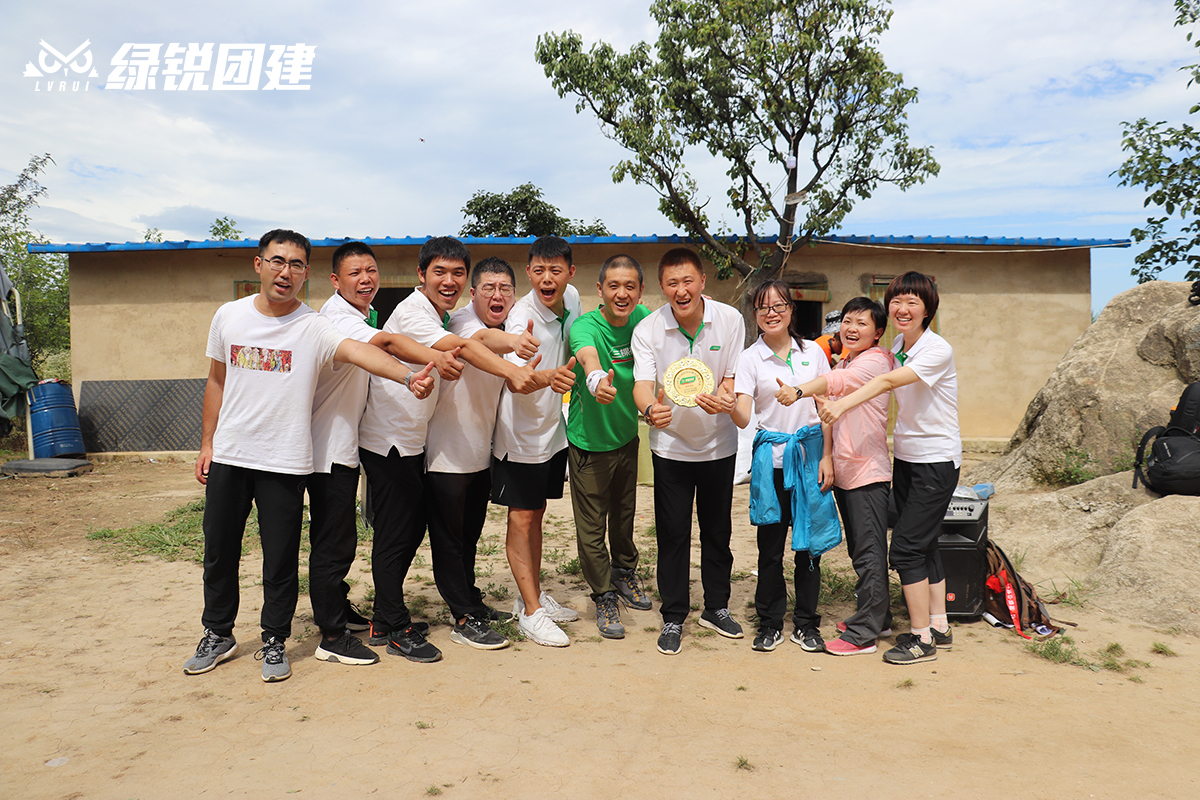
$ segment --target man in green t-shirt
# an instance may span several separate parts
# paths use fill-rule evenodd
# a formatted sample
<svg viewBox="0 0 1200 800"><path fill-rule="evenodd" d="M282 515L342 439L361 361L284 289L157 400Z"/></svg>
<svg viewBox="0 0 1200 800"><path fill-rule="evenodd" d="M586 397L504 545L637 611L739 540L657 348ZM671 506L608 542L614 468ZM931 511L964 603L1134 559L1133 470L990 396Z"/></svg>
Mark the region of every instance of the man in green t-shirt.
<svg viewBox="0 0 1200 800"><path fill-rule="evenodd" d="M651 603L635 575L639 556L633 538L638 452L638 411L633 400L633 359L631 342L634 326L651 312L640 302L643 291L643 270L636 260L624 254L609 257L600 268L598 288L603 305L575 321L569 333L569 348L576 358L576 384L571 396L567 428L571 490L580 564L596 604L598 632L605 638L623 639L625 633L618 610L619 601L636 610L650 610ZM606 545L606 527L612 554Z"/></svg>

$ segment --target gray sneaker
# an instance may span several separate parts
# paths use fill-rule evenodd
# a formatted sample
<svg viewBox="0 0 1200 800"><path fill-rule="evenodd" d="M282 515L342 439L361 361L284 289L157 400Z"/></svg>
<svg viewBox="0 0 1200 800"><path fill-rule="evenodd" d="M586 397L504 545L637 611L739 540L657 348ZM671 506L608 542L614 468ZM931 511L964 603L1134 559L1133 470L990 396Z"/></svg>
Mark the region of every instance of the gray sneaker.
<svg viewBox="0 0 1200 800"><path fill-rule="evenodd" d="M625 629L620 620L617 594L610 591L599 596L596 600L596 620L598 629L601 636L608 639L621 639L625 637Z"/></svg>
<svg viewBox="0 0 1200 800"><path fill-rule="evenodd" d="M493 650L505 648L509 645L509 640L489 626L488 622L469 614L461 625L455 623L450 634L451 641L469 646L476 649L487 650Z"/></svg>
<svg viewBox="0 0 1200 800"><path fill-rule="evenodd" d="M611 581L619 598L627 607L637 610L650 610L652 606L651 598L647 594L642 587L634 569L625 569L613 568L611 572Z"/></svg>
<svg viewBox="0 0 1200 800"><path fill-rule="evenodd" d="M285 680L292 675L285 651L285 644L273 636L264 643L262 648L255 655L255 659L263 661L262 672L262 679L266 682L276 682Z"/></svg>
<svg viewBox="0 0 1200 800"><path fill-rule="evenodd" d="M236 653L237 645L233 636L223 637L206 628L203 636L198 645L195 654L186 661L183 667L185 674L193 675L205 673L213 669L218 663L232 657Z"/></svg>

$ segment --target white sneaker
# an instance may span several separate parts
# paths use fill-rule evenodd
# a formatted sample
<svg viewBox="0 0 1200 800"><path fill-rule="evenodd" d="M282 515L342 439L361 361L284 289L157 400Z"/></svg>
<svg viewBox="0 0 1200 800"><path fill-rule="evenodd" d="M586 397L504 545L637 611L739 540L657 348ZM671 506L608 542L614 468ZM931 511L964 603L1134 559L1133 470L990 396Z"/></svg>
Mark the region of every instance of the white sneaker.
<svg viewBox="0 0 1200 800"><path fill-rule="evenodd" d="M540 645L555 647L566 647L571 643L568 637L549 616L544 608L536 611L531 615L527 616L522 612L518 617L518 629L527 638Z"/></svg>
<svg viewBox="0 0 1200 800"><path fill-rule="evenodd" d="M543 590L539 597L539 604L552 621L562 623L573 622L579 619L578 613L573 609L561 605ZM523 598L518 594L514 603L513 612L514 616L524 615L525 605Z"/></svg>

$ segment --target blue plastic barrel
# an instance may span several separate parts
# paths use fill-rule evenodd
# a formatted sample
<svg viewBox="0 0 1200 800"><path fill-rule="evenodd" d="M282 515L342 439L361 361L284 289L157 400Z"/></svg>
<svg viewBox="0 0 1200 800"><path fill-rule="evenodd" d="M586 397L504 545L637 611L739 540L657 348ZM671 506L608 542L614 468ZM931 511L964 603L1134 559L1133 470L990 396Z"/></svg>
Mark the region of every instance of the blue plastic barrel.
<svg viewBox="0 0 1200 800"><path fill-rule="evenodd" d="M31 416L31 424L35 459L72 456L84 457L86 453L72 391L70 385L57 382L36 384L28 393Z"/></svg>

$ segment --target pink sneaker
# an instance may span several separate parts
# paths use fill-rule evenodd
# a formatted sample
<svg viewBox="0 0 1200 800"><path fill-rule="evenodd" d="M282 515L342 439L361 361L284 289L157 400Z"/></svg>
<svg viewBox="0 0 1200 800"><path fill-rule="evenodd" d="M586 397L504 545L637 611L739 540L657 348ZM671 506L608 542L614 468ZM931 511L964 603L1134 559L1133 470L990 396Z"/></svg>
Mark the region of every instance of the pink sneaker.
<svg viewBox="0 0 1200 800"><path fill-rule="evenodd" d="M836 656L846 656L875 653L877 649L875 644L863 647L857 646L840 638L838 638L826 643L826 652Z"/></svg>
<svg viewBox="0 0 1200 800"><path fill-rule="evenodd" d="M844 621L840 621L836 623L836 630L840 633L846 633L847 627ZM893 631L890 627L881 631L880 636L885 638L893 636Z"/></svg>

